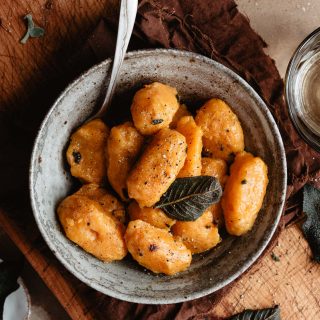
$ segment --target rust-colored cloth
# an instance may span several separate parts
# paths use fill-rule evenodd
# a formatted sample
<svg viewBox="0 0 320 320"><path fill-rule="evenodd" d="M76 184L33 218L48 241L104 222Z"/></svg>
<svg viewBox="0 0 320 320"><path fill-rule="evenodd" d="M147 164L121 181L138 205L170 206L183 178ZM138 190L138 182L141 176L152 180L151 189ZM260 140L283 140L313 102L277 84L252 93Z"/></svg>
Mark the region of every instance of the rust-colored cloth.
<svg viewBox="0 0 320 320"><path fill-rule="evenodd" d="M267 103L279 126L285 145L288 163L288 189L285 221L292 219L299 211L302 202L300 190L307 181L320 188L320 154L311 149L298 135L291 123L283 96L283 83L272 59L264 53L265 42L251 29L248 19L237 10L234 0L140 0L134 35L130 44L130 49L157 47L174 48L198 52L214 59L231 68L251 84ZM163 319L217 319L214 312L215 306L232 285L214 294L189 302L170 305L146 305L129 303L108 297L88 287L73 277L61 265L61 275L76 285L78 294L82 296L96 315L95 319L146 319L150 320ZM115 35L117 17L112 21L102 20L83 48L72 58L65 71L64 78L71 77L114 53ZM29 156L28 151L34 137L25 136L23 143L18 141L6 153L3 163L13 168L4 173L4 182L13 181L5 196L12 194L16 195L16 182L11 176L17 176L16 171L26 174L20 189L27 189L27 172ZM40 111L30 114L28 110L14 118L15 126L33 134L36 130L43 115ZM14 202L20 214L25 214L29 199ZM4 122L10 133L12 124ZM45 100L37 96L36 100L43 104ZM12 157L16 153L22 157ZM24 139L22 134L18 139Z"/></svg>

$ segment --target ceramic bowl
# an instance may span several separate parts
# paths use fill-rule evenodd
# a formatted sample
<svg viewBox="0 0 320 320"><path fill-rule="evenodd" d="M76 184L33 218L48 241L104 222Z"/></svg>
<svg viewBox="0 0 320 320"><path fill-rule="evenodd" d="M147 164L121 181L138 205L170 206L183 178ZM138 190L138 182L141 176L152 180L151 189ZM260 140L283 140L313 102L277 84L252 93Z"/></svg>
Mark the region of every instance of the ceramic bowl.
<svg viewBox="0 0 320 320"><path fill-rule="evenodd" d="M135 91L147 82L160 81L176 87L182 99L195 108L210 97L218 97L226 101L232 108L240 120L244 131L246 150L260 156L269 166L269 183L263 206L253 229L242 237L227 236L216 248L204 254L195 256L189 269L174 276L156 275L142 268L128 256L122 261L110 263L103 263L80 248L66 238L57 220L56 209L59 202L71 192L75 183L69 172L66 162L65 152L71 132L88 118L100 100L104 87L103 83L110 65L109 59L89 70L70 85L60 96L49 111L42 124L35 142L31 161L30 178L31 201L36 221L45 241L64 266L79 279L93 288L110 296L131 302L155 304L174 303L195 299L216 291L225 286L238 277L254 263L268 244L278 224L285 200L286 184L286 162L282 141L277 127L265 104L255 91L241 78L228 68L208 58L188 52L161 49L157 50L130 52L126 57L121 73L116 95L111 112L106 116L106 122L112 124L121 122L124 115L129 113L130 101Z"/></svg>

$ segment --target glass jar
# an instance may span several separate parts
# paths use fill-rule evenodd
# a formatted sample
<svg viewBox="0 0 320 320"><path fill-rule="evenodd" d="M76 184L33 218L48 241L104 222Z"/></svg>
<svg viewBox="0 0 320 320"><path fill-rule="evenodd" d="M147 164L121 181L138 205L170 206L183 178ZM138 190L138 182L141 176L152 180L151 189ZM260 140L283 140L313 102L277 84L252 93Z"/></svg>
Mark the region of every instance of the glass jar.
<svg viewBox="0 0 320 320"><path fill-rule="evenodd" d="M285 80L285 94L290 116L297 130L306 142L320 153L320 28L318 28L307 37L298 47L293 55L287 69Z"/></svg>

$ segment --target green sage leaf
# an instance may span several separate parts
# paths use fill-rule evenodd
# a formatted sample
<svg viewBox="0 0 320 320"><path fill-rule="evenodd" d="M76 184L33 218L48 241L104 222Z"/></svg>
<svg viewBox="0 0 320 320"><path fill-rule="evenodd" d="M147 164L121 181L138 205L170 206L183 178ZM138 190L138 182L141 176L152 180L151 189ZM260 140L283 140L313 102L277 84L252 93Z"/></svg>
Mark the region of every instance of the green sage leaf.
<svg viewBox="0 0 320 320"><path fill-rule="evenodd" d="M228 320L281 320L280 314L280 310L279 306L274 306L276 307L257 310L253 310L249 309L228 318Z"/></svg>
<svg viewBox="0 0 320 320"><path fill-rule="evenodd" d="M30 36L33 37L42 37L44 34L44 29L43 29L39 27L36 27L32 29L29 32Z"/></svg>
<svg viewBox="0 0 320 320"><path fill-rule="evenodd" d="M31 14L27 14L24 18L26 21L27 19L27 24L28 30L32 29L34 28L34 24L33 19Z"/></svg>
<svg viewBox="0 0 320 320"><path fill-rule="evenodd" d="M43 36L45 32L44 29L34 25L33 19L31 14L29 14L25 16L24 19L27 20L27 30L24 36L20 41L20 43L25 44L29 38L30 37L36 38L41 37Z"/></svg>
<svg viewBox="0 0 320 320"><path fill-rule="evenodd" d="M193 221L199 218L205 211L209 207L213 204L219 201L222 194L222 189L220 183L215 177L209 176L194 176L196 177L177 178L172 184L166 193L165 192L155 207L160 208L171 218L182 221Z"/></svg>
<svg viewBox="0 0 320 320"><path fill-rule="evenodd" d="M314 260L320 264L320 190L319 190L308 184L304 186L303 193L303 211L307 214L307 219L304 223L302 228L304 235L308 242L312 252Z"/></svg>

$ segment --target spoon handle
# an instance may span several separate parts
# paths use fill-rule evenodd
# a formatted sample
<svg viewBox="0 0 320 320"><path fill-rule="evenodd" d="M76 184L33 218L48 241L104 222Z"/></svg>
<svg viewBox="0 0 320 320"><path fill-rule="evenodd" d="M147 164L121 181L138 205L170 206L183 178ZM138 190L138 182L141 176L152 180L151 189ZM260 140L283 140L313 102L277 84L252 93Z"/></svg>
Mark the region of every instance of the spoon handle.
<svg viewBox="0 0 320 320"><path fill-rule="evenodd" d="M102 117L105 113L112 99L117 82L118 75L124 59L134 26L138 5L138 0L121 0L121 5L120 10L118 30L117 37L115 53L113 61L111 74L105 98L102 105L100 109L97 113L94 118Z"/></svg>

